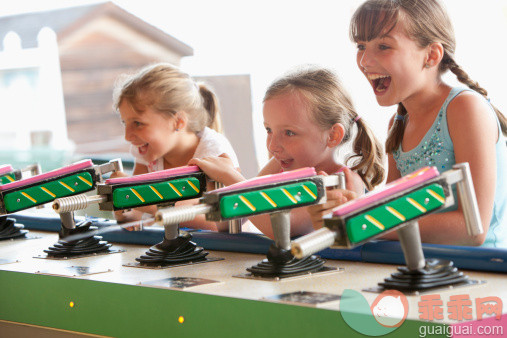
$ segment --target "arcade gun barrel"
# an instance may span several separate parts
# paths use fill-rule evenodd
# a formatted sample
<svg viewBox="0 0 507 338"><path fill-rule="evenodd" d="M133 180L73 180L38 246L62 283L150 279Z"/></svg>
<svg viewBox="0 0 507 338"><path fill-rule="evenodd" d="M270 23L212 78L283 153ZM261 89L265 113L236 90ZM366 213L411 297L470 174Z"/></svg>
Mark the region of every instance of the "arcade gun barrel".
<svg viewBox="0 0 507 338"><path fill-rule="evenodd" d="M10 183L16 181L21 180L24 172L30 172L30 176L37 175L41 173L41 169L39 163L33 164L26 167L22 169L15 169L10 165L0 165L0 185Z"/></svg>
<svg viewBox="0 0 507 338"><path fill-rule="evenodd" d="M45 173L7 183L0 186L0 215L5 214L9 214L51 202L58 198L84 193L95 189L96 183L102 181L104 174L118 170L122 170L122 165L121 160L113 160L107 163L100 165L94 165L91 160L84 160L73 164Z"/></svg>
<svg viewBox="0 0 507 338"><path fill-rule="evenodd" d="M200 199L200 203L196 205L160 209L155 216L155 221L164 226L193 220L198 214L205 214L208 221L219 222L233 220L260 214L281 212L296 208L326 202L325 188L332 186L344 186L344 177L342 172L336 175L323 176L317 175L314 168L303 168L298 170L259 177L208 192Z"/></svg>
<svg viewBox="0 0 507 338"><path fill-rule="evenodd" d="M16 170L10 165L3 165L1 166L0 167L0 184L5 184L16 181L21 179L22 175L21 170L17 169Z"/></svg>
<svg viewBox="0 0 507 338"><path fill-rule="evenodd" d="M369 193L355 200L349 202L337 208L330 217L324 219L324 227L309 234L294 240L291 245L291 253L298 258L306 257L329 247L338 248L353 248L394 230L403 231L403 227L421 217L441 209L451 206L455 203L451 185L456 184L466 223L468 234L472 236L483 233L482 226L468 163L455 164L452 169L440 174L435 167L426 167L390 183L382 190Z"/></svg>
<svg viewBox="0 0 507 338"><path fill-rule="evenodd" d="M206 175L196 166L185 166L166 170L129 177L110 178L103 183L97 185L97 191L98 195L93 196L79 195L58 199L53 203L53 208L56 212L61 214L86 208L89 204L98 203L100 210L111 211L123 210L152 205L169 205L179 201L201 197L206 188Z"/></svg>

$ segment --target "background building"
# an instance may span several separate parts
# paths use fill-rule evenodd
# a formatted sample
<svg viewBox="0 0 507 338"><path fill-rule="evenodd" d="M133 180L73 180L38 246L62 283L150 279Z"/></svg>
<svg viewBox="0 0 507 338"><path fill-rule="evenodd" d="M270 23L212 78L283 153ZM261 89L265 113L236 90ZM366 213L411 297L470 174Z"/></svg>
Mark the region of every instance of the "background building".
<svg viewBox="0 0 507 338"><path fill-rule="evenodd" d="M123 128L117 114L112 108L112 93L115 81L120 74L133 72L141 67L151 63L163 61L179 66L182 58L192 56L194 52L192 47L146 22L111 2L105 2L96 4L0 17L0 42L13 32L19 37L22 49L35 49L38 45L37 37L42 28L48 27L55 32L58 45L58 54L61 73L61 85L63 89L64 116L68 139L73 141L75 154L79 156L98 156L107 157L128 152L129 146L123 137ZM250 75L242 75L220 76L196 76L196 79L209 83L217 93L221 103L224 132L236 149L244 174L249 177L253 176L258 172L253 139ZM50 146L55 133L50 131L39 130L31 132L31 145L41 147ZM33 107L29 113L19 111L11 123L15 129L30 119L30 114L36 115L47 114L43 111L35 112ZM0 82L8 78L7 73L26 71L19 67L7 69L0 68ZM11 144L4 151L15 150L17 144Z"/></svg>

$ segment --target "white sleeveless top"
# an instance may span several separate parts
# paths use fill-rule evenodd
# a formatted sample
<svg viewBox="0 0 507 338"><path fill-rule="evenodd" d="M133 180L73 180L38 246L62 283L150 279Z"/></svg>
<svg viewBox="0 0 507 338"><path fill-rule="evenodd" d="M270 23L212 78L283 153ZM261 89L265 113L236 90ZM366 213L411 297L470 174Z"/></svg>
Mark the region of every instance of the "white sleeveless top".
<svg viewBox="0 0 507 338"><path fill-rule="evenodd" d="M192 158L202 158L210 156L218 156L225 153L230 157L235 167L239 169L239 162L232 146L228 140L223 134L219 133L212 129L205 127L204 130L197 134L200 140L195 152ZM162 157L152 162L148 162L140 155L137 147L132 147L131 145L130 152L135 158L136 162L147 166L149 172L164 170L164 161Z"/></svg>

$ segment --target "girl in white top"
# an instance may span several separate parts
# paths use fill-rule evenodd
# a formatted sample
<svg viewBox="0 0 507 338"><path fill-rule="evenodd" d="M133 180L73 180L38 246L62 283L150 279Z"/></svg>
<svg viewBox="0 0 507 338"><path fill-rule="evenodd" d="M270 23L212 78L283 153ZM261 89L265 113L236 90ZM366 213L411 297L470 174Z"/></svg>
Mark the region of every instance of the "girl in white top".
<svg viewBox="0 0 507 338"><path fill-rule="evenodd" d="M125 128L125 139L131 143L131 152L136 159L133 174L137 175L187 165L192 158L200 158L210 156L228 156L235 167L239 167L236 155L229 141L220 132L221 127L217 97L205 84L194 82L190 76L171 64L160 63L143 68L134 75L125 77L116 87L114 93L114 107L119 113ZM157 206L149 206L126 211L118 211L114 213L118 222L129 222L141 219L144 213L154 214ZM217 230L217 225L212 222L206 222L203 217L193 221L190 225L195 228ZM115 173L112 177L127 176L123 173ZM195 200L185 201L185 204L196 203Z"/></svg>

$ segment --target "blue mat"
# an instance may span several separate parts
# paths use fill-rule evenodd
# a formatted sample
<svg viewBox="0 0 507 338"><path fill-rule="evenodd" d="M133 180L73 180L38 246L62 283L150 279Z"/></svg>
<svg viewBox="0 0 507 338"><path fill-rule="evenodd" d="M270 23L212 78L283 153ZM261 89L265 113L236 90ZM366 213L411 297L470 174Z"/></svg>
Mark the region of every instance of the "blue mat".
<svg viewBox="0 0 507 338"><path fill-rule="evenodd" d="M497 272L507 272L507 249L457 246L430 244L423 244L423 250L426 258L437 258L453 260L455 266L461 269ZM209 250L241 252L247 253L266 254L273 240L262 235L250 233L231 234L199 230L189 230L192 234L194 243ZM326 249L318 253L322 258L329 259L405 265L404 257L399 241L373 241L349 250L345 249ZM102 234L103 239L111 242L151 246L163 240L164 232L162 228L146 228L142 231L129 231L121 229ZM60 220L58 216L52 217L38 217L30 215L15 214L8 216L25 225L26 229L56 232L60 230ZM100 219L94 219L94 225L101 227L116 225L115 221ZM84 218L76 217L76 222Z"/></svg>

